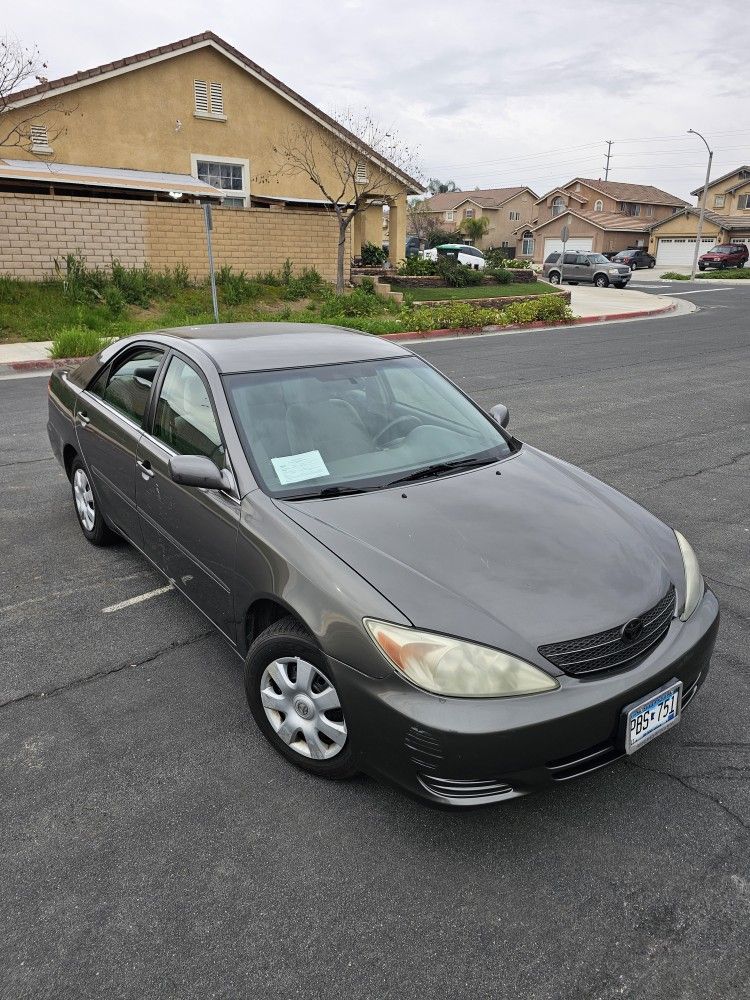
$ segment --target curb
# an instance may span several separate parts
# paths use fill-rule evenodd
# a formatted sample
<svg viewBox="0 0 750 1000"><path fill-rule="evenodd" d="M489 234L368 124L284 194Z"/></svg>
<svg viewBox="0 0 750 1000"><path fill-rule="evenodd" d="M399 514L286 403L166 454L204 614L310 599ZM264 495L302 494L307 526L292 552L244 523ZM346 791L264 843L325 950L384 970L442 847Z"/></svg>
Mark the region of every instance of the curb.
<svg viewBox="0 0 750 1000"><path fill-rule="evenodd" d="M523 324L511 324L500 327L453 328L425 331L406 332L382 335L384 339L397 341L404 340L427 340L450 336L475 336L484 333L507 332L555 328L659 316L675 311L677 307L676 302L657 309L581 317L553 322L536 321Z"/></svg>
<svg viewBox="0 0 750 1000"><path fill-rule="evenodd" d="M427 331L414 331L379 335L384 339L391 341L436 339L449 336L474 336L488 333L559 328L585 324L600 323L649 317L663 315L674 311L677 307L676 302L658 309L580 317L553 322L536 321L523 324L511 324L500 327L447 328ZM51 371L57 368L81 364L86 358L74 358L19 361L0 364L0 376L19 374L36 371Z"/></svg>

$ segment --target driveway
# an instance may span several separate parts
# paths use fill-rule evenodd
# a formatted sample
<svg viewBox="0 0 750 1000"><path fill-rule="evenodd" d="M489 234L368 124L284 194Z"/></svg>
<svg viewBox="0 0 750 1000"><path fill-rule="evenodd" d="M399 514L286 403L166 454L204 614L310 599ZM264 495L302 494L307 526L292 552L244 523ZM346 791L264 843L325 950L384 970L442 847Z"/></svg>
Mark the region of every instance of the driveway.
<svg viewBox="0 0 750 1000"><path fill-rule="evenodd" d="M734 288L716 296L694 296L701 309L682 317L420 344L417 349L486 407L501 400L511 407L511 427L520 438L586 468L644 504L689 537L722 604L722 623L711 674L680 725L628 759L584 779L499 807L467 813L437 812L369 779L325 784L285 764L255 731L245 704L240 663L199 615L173 591L130 603L164 584L128 546L96 551L83 541L72 511L68 486L46 443L45 378L0 381L2 508L0 513L1 705L0 996L9 1000L117 997L123 1000L239 998L559 1000L745 1000L750 993L750 726L750 519L747 387L750 289Z"/></svg>

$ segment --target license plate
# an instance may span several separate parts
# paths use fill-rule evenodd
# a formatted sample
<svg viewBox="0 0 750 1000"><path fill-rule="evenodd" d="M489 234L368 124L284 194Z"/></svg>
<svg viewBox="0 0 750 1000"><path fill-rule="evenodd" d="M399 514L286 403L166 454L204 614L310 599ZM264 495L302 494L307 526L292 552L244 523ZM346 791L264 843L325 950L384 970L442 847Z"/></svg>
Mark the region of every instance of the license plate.
<svg viewBox="0 0 750 1000"><path fill-rule="evenodd" d="M655 737L677 724L680 719L683 683L675 680L662 690L652 693L645 699L625 708L625 752L631 754Z"/></svg>

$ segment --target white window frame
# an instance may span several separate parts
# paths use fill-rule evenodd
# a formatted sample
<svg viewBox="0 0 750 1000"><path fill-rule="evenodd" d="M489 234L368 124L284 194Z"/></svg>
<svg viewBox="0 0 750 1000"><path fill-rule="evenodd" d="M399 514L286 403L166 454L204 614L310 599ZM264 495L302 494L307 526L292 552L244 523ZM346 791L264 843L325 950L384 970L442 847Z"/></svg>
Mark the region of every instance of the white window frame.
<svg viewBox="0 0 750 1000"><path fill-rule="evenodd" d="M750 194L739 194L738 197L738 210L750 210Z"/></svg>
<svg viewBox="0 0 750 1000"><path fill-rule="evenodd" d="M443 220L447 222L454 222L454 210L445 210L443 214Z"/></svg>
<svg viewBox="0 0 750 1000"><path fill-rule="evenodd" d="M226 122L226 116L224 112L224 105L223 84L217 81L194 79L194 117L204 120ZM205 110L198 106L205 104Z"/></svg>
<svg viewBox="0 0 750 1000"><path fill-rule="evenodd" d="M645 213L647 217L652 217L654 214L654 206L652 205L647 205L646 208Z"/></svg>
<svg viewBox="0 0 750 1000"><path fill-rule="evenodd" d="M714 208L724 208L726 201L726 194L716 194L714 197Z"/></svg>
<svg viewBox="0 0 750 1000"><path fill-rule="evenodd" d="M535 249L535 241L533 234L529 235L523 234L522 239L521 256L533 256Z"/></svg>
<svg viewBox="0 0 750 1000"><path fill-rule="evenodd" d="M559 195L554 197L551 203L552 216L556 217L564 213L566 209L564 198Z"/></svg>
<svg viewBox="0 0 750 1000"><path fill-rule="evenodd" d="M597 199L594 205L594 212L602 212L604 207L603 199Z"/></svg>
<svg viewBox="0 0 750 1000"><path fill-rule="evenodd" d="M191 153L191 175L198 179L198 161L243 166L243 186L240 191L225 191L225 197L242 199L243 207L247 207L250 196L250 159L224 156L219 154Z"/></svg>
<svg viewBox="0 0 750 1000"><path fill-rule="evenodd" d="M49 142L47 125L36 125L31 125L29 129L29 136L31 141L30 152L41 154L50 154L54 152Z"/></svg>
<svg viewBox="0 0 750 1000"><path fill-rule="evenodd" d="M475 208L468 208L464 210L464 219L471 219L475 217Z"/></svg>
<svg viewBox="0 0 750 1000"><path fill-rule="evenodd" d="M521 217L520 211L514 210L510 210L509 213L509 221L520 221Z"/></svg>

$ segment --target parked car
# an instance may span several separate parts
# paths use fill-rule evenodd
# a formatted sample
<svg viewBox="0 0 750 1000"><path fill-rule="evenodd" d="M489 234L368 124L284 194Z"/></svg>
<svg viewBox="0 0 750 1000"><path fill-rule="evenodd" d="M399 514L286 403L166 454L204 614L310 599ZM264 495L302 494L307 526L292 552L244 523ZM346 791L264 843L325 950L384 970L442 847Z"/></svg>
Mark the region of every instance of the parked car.
<svg viewBox="0 0 750 1000"><path fill-rule="evenodd" d="M718 244L699 257L698 266L700 271L704 271L709 268L720 269L735 267L744 267L750 254L747 244L743 243Z"/></svg>
<svg viewBox="0 0 750 1000"><path fill-rule="evenodd" d="M407 236L405 247L405 256L407 259L418 255L420 251L420 238L415 235Z"/></svg>
<svg viewBox="0 0 750 1000"><path fill-rule="evenodd" d="M135 335L111 345L75 369L57 369L50 378L48 430L51 446L70 480L75 512L85 539L97 546L123 536L210 619L244 663L245 690L252 715L265 738L289 761L321 777L342 778L364 769L438 805L469 806L504 800L584 774L635 751L679 722L706 677L718 627L719 607L685 538L629 499L588 474L517 439L508 429L509 411L500 403L487 413L416 353L378 338L327 326L273 323L197 326Z"/></svg>
<svg viewBox="0 0 750 1000"><path fill-rule="evenodd" d="M563 281L573 284L584 283L592 283L598 287L606 287L611 284L618 288L624 288L631 279L631 270L629 266L611 262L603 254L588 252L566 252L561 266L560 262L561 252L554 252L549 254L544 263L542 272L544 277L553 284L559 284Z"/></svg>
<svg viewBox="0 0 750 1000"><path fill-rule="evenodd" d="M476 269L484 269L486 263L484 255L479 249L470 245L456 244L443 244L436 247L423 251L421 256L427 259L437 260L439 256L451 257L461 263Z"/></svg>
<svg viewBox="0 0 750 1000"><path fill-rule="evenodd" d="M656 263L655 258L643 249L637 248L621 250L611 258L612 262L626 264L630 267L631 271L641 268L653 268Z"/></svg>

